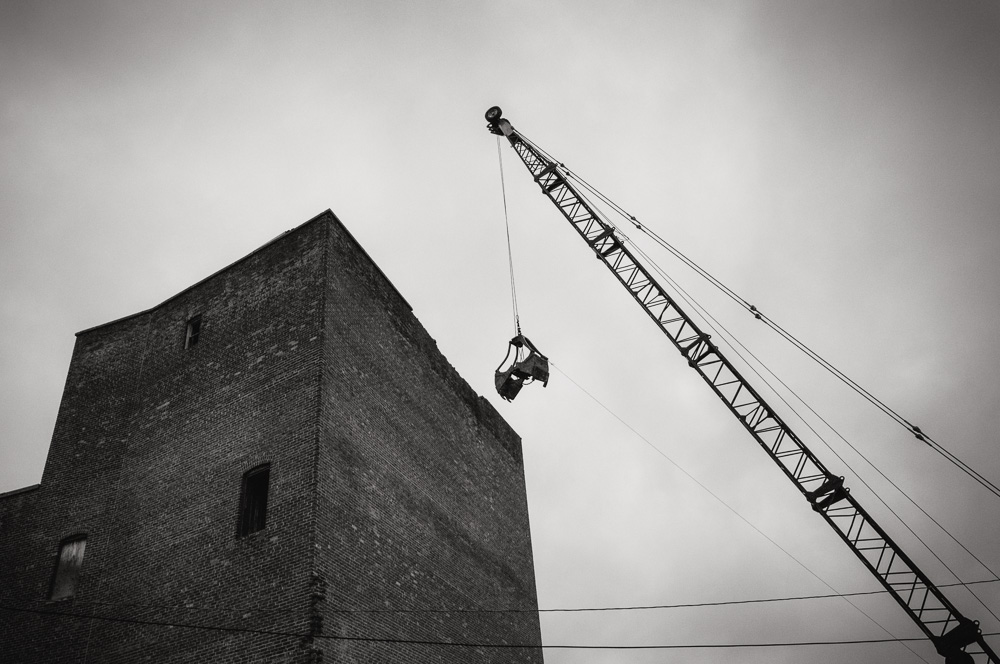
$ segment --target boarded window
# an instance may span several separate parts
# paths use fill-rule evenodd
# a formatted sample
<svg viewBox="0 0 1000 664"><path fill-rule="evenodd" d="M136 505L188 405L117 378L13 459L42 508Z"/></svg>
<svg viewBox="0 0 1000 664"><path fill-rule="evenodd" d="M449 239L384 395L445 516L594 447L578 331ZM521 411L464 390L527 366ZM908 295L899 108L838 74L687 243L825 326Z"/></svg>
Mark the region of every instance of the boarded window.
<svg viewBox="0 0 1000 664"><path fill-rule="evenodd" d="M269 463L252 469L244 474L242 479L237 531L237 536L242 537L265 528L269 483Z"/></svg>
<svg viewBox="0 0 1000 664"><path fill-rule="evenodd" d="M184 347L187 349L192 347L198 343L200 334L201 324L201 314L193 317L187 322Z"/></svg>
<svg viewBox="0 0 1000 664"><path fill-rule="evenodd" d="M50 600L59 600L71 598L75 595L81 566L83 561L86 544L86 536L77 536L64 541L60 546L59 555L50 593Z"/></svg>

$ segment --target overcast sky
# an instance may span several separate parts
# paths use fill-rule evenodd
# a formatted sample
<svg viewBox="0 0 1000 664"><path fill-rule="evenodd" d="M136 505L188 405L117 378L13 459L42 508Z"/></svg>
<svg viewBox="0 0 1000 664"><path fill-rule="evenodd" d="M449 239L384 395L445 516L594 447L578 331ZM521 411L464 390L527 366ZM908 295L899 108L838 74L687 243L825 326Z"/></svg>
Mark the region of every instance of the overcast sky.
<svg viewBox="0 0 1000 664"><path fill-rule="evenodd" d="M401 290L448 359L523 437L539 601L543 608L690 603L877 589L874 581L597 261L533 183L508 146L502 151L523 330L557 366L548 388L529 387L510 405L493 393L492 376L512 331L497 142L485 129L484 110L496 103L519 129L996 483L1000 481L1000 305L1000 10L994 1L470 2L128 2L0 0L0 453L0 492L36 483L41 475L76 332L150 307L330 207ZM988 566L1000 572L1000 502L660 252L655 259L876 465ZM871 639L918 634L900 609L884 598L853 598L717 608L543 615L546 644L692 644ZM751 650L545 651L548 664L614 662L921 662L920 656L897 644ZM994 578L836 437L819 431L963 581ZM828 448L783 411L804 438L935 581L950 584L956 578L894 518ZM987 631L1000 631L1000 622L963 589L947 594ZM994 613L1000 614L1000 583L975 587ZM926 644L910 646L930 662L938 658ZM647 440L606 412L574 380Z"/></svg>

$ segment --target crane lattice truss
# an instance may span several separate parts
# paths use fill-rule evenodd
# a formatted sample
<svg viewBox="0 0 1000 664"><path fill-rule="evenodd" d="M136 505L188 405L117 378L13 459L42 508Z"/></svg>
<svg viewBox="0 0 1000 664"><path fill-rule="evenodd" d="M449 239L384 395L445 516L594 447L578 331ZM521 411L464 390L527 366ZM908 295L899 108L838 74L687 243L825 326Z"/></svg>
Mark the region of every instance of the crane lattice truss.
<svg viewBox="0 0 1000 664"><path fill-rule="evenodd" d="M537 184L589 246L735 416L811 504L930 639L948 663L976 662L1000 664L1000 660L983 638L977 622L965 618L864 509L844 485L844 478L833 475L752 387L710 339L659 284L618 237L614 228L600 217L567 176L563 166L552 161L519 134L497 110L493 118L487 113L492 133L505 135Z"/></svg>

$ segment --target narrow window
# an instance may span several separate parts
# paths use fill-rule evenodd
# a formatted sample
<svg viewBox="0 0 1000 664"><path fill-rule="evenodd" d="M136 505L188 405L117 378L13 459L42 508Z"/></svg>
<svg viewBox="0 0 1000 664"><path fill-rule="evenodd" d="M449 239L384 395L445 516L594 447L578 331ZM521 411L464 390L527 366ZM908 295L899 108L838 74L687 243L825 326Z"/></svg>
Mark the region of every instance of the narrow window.
<svg viewBox="0 0 1000 664"><path fill-rule="evenodd" d="M202 319L201 318L201 314L193 317L187 322L185 338L185 349L189 349L197 344L199 339Z"/></svg>
<svg viewBox="0 0 1000 664"><path fill-rule="evenodd" d="M242 537L263 529L266 524L266 516L269 482L269 463L252 469L244 474L242 479L237 531L237 536Z"/></svg>
<svg viewBox="0 0 1000 664"><path fill-rule="evenodd" d="M81 535L70 538L61 543L57 562L50 593L49 600L60 600L75 596L80 569L83 561L86 544L86 536Z"/></svg>

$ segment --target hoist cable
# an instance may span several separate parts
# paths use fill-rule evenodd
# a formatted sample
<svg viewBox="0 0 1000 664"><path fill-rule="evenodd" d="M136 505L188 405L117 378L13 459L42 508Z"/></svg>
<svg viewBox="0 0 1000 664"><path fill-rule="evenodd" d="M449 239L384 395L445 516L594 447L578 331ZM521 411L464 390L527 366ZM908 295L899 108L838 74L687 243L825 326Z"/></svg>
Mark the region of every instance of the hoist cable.
<svg viewBox="0 0 1000 664"><path fill-rule="evenodd" d="M1000 488L969 465L844 373L761 311L656 233L645 226L638 219L535 144L519 132L521 138L553 163L557 163L567 176L575 181L646 235L681 261L798 349L909 432L999 498Z"/></svg>
<svg viewBox="0 0 1000 664"><path fill-rule="evenodd" d="M509 274L512 303L512 311L514 320L515 332L515 337L521 334L514 274L514 270L507 201L506 196L500 138L498 136L497 143L500 178L504 215L508 256Z"/></svg>

